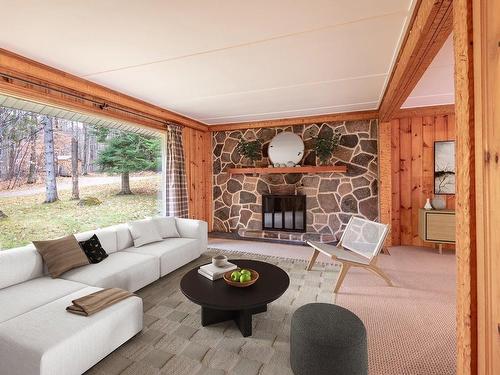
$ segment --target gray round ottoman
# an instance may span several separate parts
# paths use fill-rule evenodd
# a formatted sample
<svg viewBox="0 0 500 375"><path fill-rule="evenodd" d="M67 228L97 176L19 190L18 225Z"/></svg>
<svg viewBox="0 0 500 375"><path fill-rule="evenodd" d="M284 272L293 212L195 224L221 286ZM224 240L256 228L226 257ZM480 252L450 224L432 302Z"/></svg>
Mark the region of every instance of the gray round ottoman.
<svg viewBox="0 0 500 375"><path fill-rule="evenodd" d="M366 329L362 321L352 312L336 305L323 303L311 303L301 307L294 312L291 322L290 347L290 355L291 367L295 375L368 375L368 362Z"/></svg>

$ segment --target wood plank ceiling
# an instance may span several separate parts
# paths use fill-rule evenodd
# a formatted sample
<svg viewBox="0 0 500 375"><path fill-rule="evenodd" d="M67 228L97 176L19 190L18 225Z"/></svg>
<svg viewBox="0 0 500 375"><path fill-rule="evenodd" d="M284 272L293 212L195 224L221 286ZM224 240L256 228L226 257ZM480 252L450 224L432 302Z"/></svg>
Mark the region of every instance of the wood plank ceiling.
<svg viewBox="0 0 500 375"><path fill-rule="evenodd" d="M222 1L145 0L140 2L81 0L68 2L59 0L37 1L3 0L1 13L10 15L0 22L0 47L151 103L177 112L209 124L218 124L377 109L383 94L416 0L337 0L296 1L292 0Z"/></svg>

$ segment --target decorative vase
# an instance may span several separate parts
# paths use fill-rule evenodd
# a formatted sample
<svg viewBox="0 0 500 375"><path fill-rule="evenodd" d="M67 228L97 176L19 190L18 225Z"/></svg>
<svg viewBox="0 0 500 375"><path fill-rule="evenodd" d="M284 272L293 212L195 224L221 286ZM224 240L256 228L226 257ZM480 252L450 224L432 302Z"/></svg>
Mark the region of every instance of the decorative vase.
<svg viewBox="0 0 500 375"><path fill-rule="evenodd" d="M427 198L424 208L426 210L432 210L433 208L430 201L430 198Z"/></svg>
<svg viewBox="0 0 500 375"><path fill-rule="evenodd" d="M443 198L439 196L435 196L433 200L432 199L432 204L433 208L437 210L441 210L446 208L446 202Z"/></svg>

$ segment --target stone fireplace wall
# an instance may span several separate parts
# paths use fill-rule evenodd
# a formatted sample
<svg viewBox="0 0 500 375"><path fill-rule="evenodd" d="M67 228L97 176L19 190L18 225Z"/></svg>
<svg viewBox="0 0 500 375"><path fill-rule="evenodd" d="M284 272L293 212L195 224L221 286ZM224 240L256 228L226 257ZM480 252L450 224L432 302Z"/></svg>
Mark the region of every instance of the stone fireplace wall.
<svg viewBox="0 0 500 375"><path fill-rule="evenodd" d="M240 131L213 132L213 173L214 231L236 231L240 229L261 230L261 210L262 194L279 194L288 189L307 196L307 232L327 234L339 236L352 214L373 220L378 220L377 120L366 120L290 126L278 128L251 129ZM295 174L273 174L256 176L248 175L230 175L225 171L230 167L251 166L250 162L241 157L235 150L240 137L250 140L258 138L263 142L263 158L256 162L256 166L267 166L269 162L267 152L270 141L277 134L284 131L292 131L301 136L305 144L305 153L301 165L315 165L319 163L312 148L312 136L331 134L335 129L342 134L339 145L330 162L337 165L347 165L347 173Z"/></svg>

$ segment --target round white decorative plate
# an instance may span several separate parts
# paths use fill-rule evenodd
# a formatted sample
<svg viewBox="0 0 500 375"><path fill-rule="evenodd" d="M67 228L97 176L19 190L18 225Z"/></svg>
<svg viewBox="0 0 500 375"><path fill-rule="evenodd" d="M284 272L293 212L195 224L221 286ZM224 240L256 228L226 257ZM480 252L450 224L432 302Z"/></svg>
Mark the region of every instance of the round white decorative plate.
<svg viewBox="0 0 500 375"><path fill-rule="evenodd" d="M286 164L290 161L297 165L301 160L304 154L304 143L300 136L291 132L283 132L276 135L271 141L269 145L268 153L271 163L276 164Z"/></svg>

